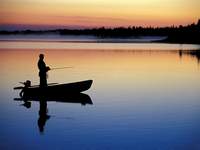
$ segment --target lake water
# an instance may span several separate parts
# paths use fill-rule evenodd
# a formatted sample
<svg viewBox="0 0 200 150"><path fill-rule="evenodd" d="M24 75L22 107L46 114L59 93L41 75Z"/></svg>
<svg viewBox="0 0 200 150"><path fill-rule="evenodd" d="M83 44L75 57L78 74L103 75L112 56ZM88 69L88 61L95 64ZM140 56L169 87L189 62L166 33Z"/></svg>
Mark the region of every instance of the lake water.
<svg viewBox="0 0 200 150"><path fill-rule="evenodd" d="M0 41L0 64L1 68L0 75L0 118L1 122L0 129L0 149L39 149L99 150L200 150L200 145L200 71L199 56L193 54L188 50L193 50L193 52L200 50L200 45L188 45L152 43L100 43L62 42ZM24 102L13 100L19 97L19 91L13 90L13 87L22 86L18 83L30 79L35 86L39 82L37 64L39 53L45 53L45 61L51 68L68 66L73 68L58 70L53 70L48 73L48 83L64 83L92 79L93 83L92 88L85 92L91 99L93 104L82 105L81 103L71 103L47 102L48 114L50 117L44 124L44 131L40 132L38 124L40 106L40 102L31 102L31 107L27 108L23 106Z"/></svg>

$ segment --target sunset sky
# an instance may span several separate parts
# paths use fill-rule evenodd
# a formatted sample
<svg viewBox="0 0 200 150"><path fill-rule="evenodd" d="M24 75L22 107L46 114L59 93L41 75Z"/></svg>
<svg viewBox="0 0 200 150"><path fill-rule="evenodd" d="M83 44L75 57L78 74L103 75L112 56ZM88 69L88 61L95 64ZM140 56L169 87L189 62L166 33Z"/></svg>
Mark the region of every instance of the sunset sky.
<svg viewBox="0 0 200 150"><path fill-rule="evenodd" d="M128 26L164 26L186 24L190 24L197 21L200 17L200 0L0 0L0 26L8 26L12 27L13 25L30 26L28 27L37 26L45 26L68 27L76 28L91 27L98 27L103 26L107 27Z"/></svg>

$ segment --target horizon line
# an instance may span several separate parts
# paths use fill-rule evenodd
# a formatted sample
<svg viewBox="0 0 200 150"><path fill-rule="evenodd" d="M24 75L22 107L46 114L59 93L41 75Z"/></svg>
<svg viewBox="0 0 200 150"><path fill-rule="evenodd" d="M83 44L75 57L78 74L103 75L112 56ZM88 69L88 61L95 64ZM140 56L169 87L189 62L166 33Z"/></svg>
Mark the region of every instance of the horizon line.
<svg viewBox="0 0 200 150"><path fill-rule="evenodd" d="M151 28L164 28L171 27L188 26L194 24L198 24L199 21L200 23L200 19L197 20L197 21L187 24L177 24L155 26L149 25L143 26L145 25L137 25L117 26L93 26L87 25L89 26L77 25L57 25L33 24L0 24L0 31L22 31L29 30L33 31L46 30L60 30L64 29L71 30L79 30L96 29L103 28L107 29L124 28L134 27Z"/></svg>

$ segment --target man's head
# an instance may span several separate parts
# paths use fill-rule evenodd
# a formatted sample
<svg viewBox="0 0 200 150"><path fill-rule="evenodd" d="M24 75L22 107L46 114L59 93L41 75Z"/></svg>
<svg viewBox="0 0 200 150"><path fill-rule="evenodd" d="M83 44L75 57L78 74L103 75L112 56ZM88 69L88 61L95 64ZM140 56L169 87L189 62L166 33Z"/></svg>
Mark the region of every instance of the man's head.
<svg viewBox="0 0 200 150"><path fill-rule="evenodd" d="M44 58L44 54L40 54L39 57L39 58L43 60Z"/></svg>

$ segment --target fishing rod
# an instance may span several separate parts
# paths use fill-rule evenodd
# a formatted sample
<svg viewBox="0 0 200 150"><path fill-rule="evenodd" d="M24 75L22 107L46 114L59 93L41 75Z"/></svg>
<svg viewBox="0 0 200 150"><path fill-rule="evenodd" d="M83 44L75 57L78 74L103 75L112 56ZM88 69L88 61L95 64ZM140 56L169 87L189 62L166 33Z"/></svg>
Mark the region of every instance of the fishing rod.
<svg viewBox="0 0 200 150"><path fill-rule="evenodd" d="M56 68L50 68L50 70L54 70L63 69L72 68L74 67L58 67Z"/></svg>

